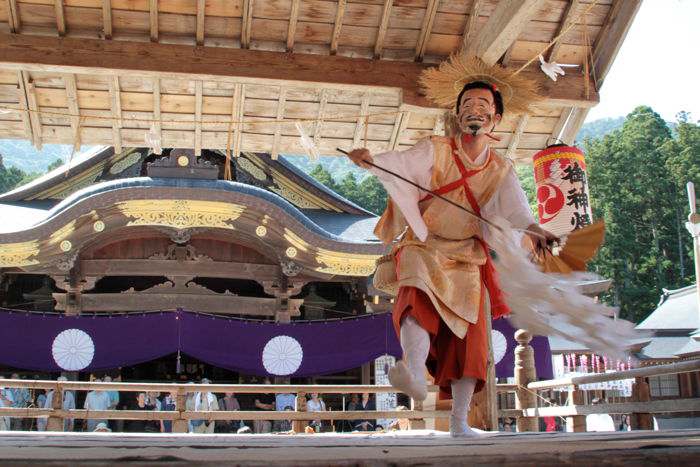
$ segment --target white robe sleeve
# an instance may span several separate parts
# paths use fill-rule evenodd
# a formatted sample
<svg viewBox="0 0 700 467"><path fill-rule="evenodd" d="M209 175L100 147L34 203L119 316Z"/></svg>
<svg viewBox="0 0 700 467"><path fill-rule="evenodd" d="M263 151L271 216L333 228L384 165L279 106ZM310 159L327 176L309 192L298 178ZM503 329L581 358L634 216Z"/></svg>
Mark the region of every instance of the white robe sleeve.
<svg viewBox="0 0 700 467"><path fill-rule="evenodd" d="M504 179L501 185L490 200L481 208L482 216L488 220L498 217L505 218L514 228L525 229L536 222L531 212L527 198L521 186L514 170L510 170Z"/></svg>
<svg viewBox="0 0 700 467"><path fill-rule="evenodd" d="M390 151L373 156L374 164L387 169L423 187L429 188L431 179L434 160L433 143L428 139L423 139L411 148L404 151ZM394 176L373 167L369 171L379 179L417 237L423 242L428 236L428 229L419 210L418 202L426 193Z"/></svg>

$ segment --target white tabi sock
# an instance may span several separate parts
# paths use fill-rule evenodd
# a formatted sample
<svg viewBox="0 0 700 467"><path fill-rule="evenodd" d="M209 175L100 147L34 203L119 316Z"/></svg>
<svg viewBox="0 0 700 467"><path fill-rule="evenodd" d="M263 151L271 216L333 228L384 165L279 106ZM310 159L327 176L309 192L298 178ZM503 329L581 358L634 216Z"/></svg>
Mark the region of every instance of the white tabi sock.
<svg viewBox="0 0 700 467"><path fill-rule="evenodd" d="M428 332L423 329L413 317L408 316L401 321L400 340L403 352L403 361L399 361L389 372L388 376L391 384L397 389L417 401L424 401L427 396L427 389L425 377L425 363L430 349L430 338Z"/></svg>
<svg viewBox="0 0 700 467"><path fill-rule="evenodd" d="M451 382L452 395L453 399L452 406L452 410L450 418L450 434L454 437L474 437L479 435L470 428L467 421L467 417L471 400L476 384L476 379L472 377L465 377Z"/></svg>
<svg viewBox="0 0 700 467"><path fill-rule="evenodd" d="M426 370L425 363L429 353L430 345L430 338L429 333L420 326L416 319L411 316L408 316L401 321L400 336L400 341L403 352L404 359L412 375L418 383L425 384L425 372Z"/></svg>

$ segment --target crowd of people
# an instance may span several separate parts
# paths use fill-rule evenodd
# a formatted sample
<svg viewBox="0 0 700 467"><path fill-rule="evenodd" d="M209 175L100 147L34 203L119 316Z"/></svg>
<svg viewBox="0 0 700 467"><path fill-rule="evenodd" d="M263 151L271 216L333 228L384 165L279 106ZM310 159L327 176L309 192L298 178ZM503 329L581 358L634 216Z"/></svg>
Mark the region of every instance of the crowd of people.
<svg viewBox="0 0 700 467"><path fill-rule="evenodd" d="M218 394L208 391L188 392L185 402L185 411L294 411L321 412L331 410L376 411L374 398L369 394L352 394L331 406L317 393L305 394L236 394L232 392ZM270 433L338 431L374 431L383 427L378 426L375 419L342 420L334 423L328 420L314 419L310 416L308 421L276 420L230 420L196 419L188 421L188 433ZM114 410L173 411L178 410L176 392L136 392L95 390L84 392L65 390L63 396L62 409L67 410L79 408L95 411ZM173 422L169 420L65 419L63 431L116 432L159 432L168 433L173 431ZM8 387L0 389L0 407L34 408L53 408L53 390L34 390ZM30 418L0 417L0 430L46 431L48 417ZM121 382L121 375L97 377L91 374L90 382ZM211 384L210 379L202 378L199 384ZM260 382L266 386L272 383L267 378ZM11 379L21 379L17 373L11 375ZM392 428L399 429L400 425L398 419ZM68 381L62 375L57 381Z"/></svg>

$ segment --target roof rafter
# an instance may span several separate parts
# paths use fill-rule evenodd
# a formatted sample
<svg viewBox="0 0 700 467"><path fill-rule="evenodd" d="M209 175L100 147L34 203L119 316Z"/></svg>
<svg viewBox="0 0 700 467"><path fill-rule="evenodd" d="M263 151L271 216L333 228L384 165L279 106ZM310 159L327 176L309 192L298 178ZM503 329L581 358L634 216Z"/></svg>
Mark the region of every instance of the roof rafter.
<svg viewBox="0 0 700 467"><path fill-rule="evenodd" d="M149 13L150 35L150 40L157 43L159 34L158 13L158 0L149 0Z"/></svg>
<svg viewBox="0 0 700 467"><path fill-rule="evenodd" d="M57 30L59 36L64 36L66 33L66 26L64 8L63 0L54 0L55 13Z"/></svg>
<svg viewBox="0 0 700 467"><path fill-rule="evenodd" d="M205 0L197 0L197 7L196 30L196 44L200 46L204 45L205 15Z"/></svg>
<svg viewBox="0 0 700 467"><path fill-rule="evenodd" d="M426 47L429 40L435 18L440 1L438 0L429 0L426 10L415 52L415 60L421 62L424 56Z"/></svg>
<svg viewBox="0 0 700 467"><path fill-rule="evenodd" d="M287 51L291 51L293 50L296 31L300 0L292 0L287 36L286 47Z"/></svg>
<svg viewBox="0 0 700 467"><path fill-rule="evenodd" d="M103 27L103 32L105 39L111 39L113 34L112 16L111 5L111 0L102 0L102 5Z"/></svg>
<svg viewBox="0 0 700 467"><path fill-rule="evenodd" d="M347 0L339 0L337 7L336 14L330 47L330 54L333 55L337 54L338 43L341 31L344 15Z"/></svg>
<svg viewBox="0 0 700 467"><path fill-rule="evenodd" d="M483 1L484 0L473 0L472 4L469 11L469 16L467 21L465 25L464 31L462 36L462 40L461 49L466 50L471 42L476 32L476 27L478 23L479 14Z"/></svg>
<svg viewBox="0 0 700 467"><path fill-rule="evenodd" d="M543 0L512 0L510 1L500 1L488 21L468 46L467 51L479 57L486 63L492 65L496 63L516 39L522 30L527 24Z"/></svg>
<svg viewBox="0 0 700 467"><path fill-rule="evenodd" d="M554 36L555 37L559 36L562 32L568 28L571 23L575 18L575 14L577 11L580 4L580 0L569 0L569 3L563 14L562 19ZM547 57L548 62L556 61L559 50L563 41L563 37L550 47Z"/></svg>
<svg viewBox="0 0 700 467"><path fill-rule="evenodd" d="M375 44L374 53L374 58L377 59L381 58L382 51L384 39L388 26L389 20L391 15L391 11L393 0L385 0L380 23Z"/></svg>

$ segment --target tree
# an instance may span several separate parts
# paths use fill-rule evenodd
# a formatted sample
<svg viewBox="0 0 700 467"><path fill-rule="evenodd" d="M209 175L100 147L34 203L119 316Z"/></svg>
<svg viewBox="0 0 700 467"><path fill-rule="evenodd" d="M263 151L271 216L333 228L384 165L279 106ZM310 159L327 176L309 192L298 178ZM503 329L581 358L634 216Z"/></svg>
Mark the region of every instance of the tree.
<svg viewBox="0 0 700 467"><path fill-rule="evenodd" d="M20 185L27 175L21 170L15 167L6 168L3 163L1 154L0 157L0 193L4 193L13 189Z"/></svg>
<svg viewBox="0 0 700 467"><path fill-rule="evenodd" d="M678 245L679 218L677 212L679 200L678 186L668 168L668 155L661 148L673 141L671 132L662 118L648 107L639 107L626 117L623 126L600 139L586 141L588 173L594 217L603 218L606 223L606 240L597 257L589 266L604 277L613 279L613 285L604 300L620 307L622 317L635 321L641 320L653 310L663 287L674 288L682 285L684 280L677 265L680 261Z"/></svg>
<svg viewBox="0 0 700 467"><path fill-rule="evenodd" d="M59 158L59 159L54 160L53 162L48 165L46 172L50 172L55 169L62 166L64 164L63 160Z"/></svg>
<svg viewBox="0 0 700 467"><path fill-rule="evenodd" d="M382 184L379 181L376 176L371 176L371 175L364 178L360 183L358 188L359 196L357 203L366 209L378 215L382 213L386 207L387 199L388 195Z"/></svg>
<svg viewBox="0 0 700 467"><path fill-rule="evenodd" d="M337 191L337 186L330 172L325 169L321 164L317 164L314 168L310 173L312 177L324 185L332 190Z"/></svg>

